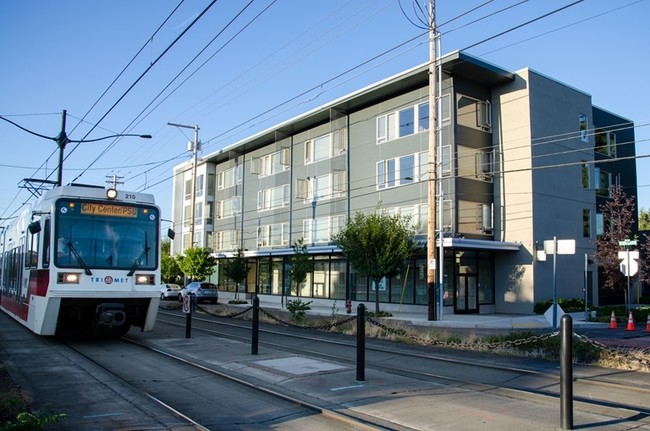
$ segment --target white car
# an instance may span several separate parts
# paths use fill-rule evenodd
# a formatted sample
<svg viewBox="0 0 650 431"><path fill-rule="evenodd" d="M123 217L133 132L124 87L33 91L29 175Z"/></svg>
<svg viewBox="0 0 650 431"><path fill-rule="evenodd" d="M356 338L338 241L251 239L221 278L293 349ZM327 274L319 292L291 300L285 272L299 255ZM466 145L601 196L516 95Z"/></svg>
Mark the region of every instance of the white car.
<svg viewBox="0 0 650 431"><path fill-rule="evenodd" d="M176 284L168 283L164 283L166 284L162 284L160 289L161 293L160 298L163 300L176 300L178 297L181 290L180 285Z"/></svg>

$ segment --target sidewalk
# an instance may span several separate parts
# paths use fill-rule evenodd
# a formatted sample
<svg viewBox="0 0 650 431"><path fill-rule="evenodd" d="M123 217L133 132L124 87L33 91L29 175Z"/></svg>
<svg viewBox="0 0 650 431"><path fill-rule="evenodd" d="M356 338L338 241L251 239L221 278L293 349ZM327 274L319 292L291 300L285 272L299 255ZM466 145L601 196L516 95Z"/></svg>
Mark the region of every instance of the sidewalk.
<svg viewBox="0 0 650 431"><path fill-rule="evenodd" d="M543 315L478 314L444 314L439 320L428 320L426 306L398 306L394 304L381 304L381 310L391 312L392 316L384 319L406 322L416 326L425 326L455 328L508 329L530 329L553 330L552 317L548 319ZM355 301L350 314L346 313L343 301L335 307L330 304L307 298L302 300L306 302L312 301L306 315L326 317L336 315L340 317L356 315L358 306L362 302ZM572 318L573 328L607 328L609 323L595 322L590 322L586 320L584 311L574 313L568 313ZM260 297L260 307L269 310L280 309L287 310L282 305L279 298ZM374 303L364 303L367 311L374 311ZM225 305L231 298L223 294L220 302ZM557 328L559 328L561 315L559 314ZM248 306L253 303L250 299Z"/></svg>

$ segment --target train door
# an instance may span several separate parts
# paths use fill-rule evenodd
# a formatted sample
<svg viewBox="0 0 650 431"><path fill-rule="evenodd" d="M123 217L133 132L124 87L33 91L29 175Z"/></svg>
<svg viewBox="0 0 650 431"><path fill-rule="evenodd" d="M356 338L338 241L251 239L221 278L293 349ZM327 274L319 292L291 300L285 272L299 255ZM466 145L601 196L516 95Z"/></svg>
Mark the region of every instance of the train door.
<svg viewBox="0 0 650 431"><path fill-rule="evenodd" d="M455 312L459 314L468 313L478 313L478 277L474 274L460 274L457 278L456 296L455 307Z"/></svg>

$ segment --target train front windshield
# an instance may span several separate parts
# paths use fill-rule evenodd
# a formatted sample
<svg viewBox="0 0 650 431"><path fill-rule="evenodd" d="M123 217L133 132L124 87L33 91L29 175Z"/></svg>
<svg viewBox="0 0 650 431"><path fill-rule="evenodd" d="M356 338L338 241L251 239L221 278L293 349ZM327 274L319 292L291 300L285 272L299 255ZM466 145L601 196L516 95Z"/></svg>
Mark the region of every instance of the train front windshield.
<svg viewBox="0 0 650 431"><path fill-rule="evenodd" d="M158 260L159 210L152 206L134 205L65 199L57 202L54 220L54 264L62 268L133 269L155 270L157 266Z"/></svg>

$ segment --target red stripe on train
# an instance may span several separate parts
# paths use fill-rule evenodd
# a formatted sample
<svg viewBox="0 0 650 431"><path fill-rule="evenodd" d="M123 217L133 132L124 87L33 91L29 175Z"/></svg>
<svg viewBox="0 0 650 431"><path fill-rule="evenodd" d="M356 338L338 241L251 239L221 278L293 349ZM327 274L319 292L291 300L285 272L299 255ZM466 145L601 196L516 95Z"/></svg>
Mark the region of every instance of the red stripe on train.
<svg viewBox="0 0 650 431"><path fill-rule="evenodd" d="M29 289L29 295L42 296L42 297L46 296L49 285L49 269L34 269L30 270Z"/></svg>

